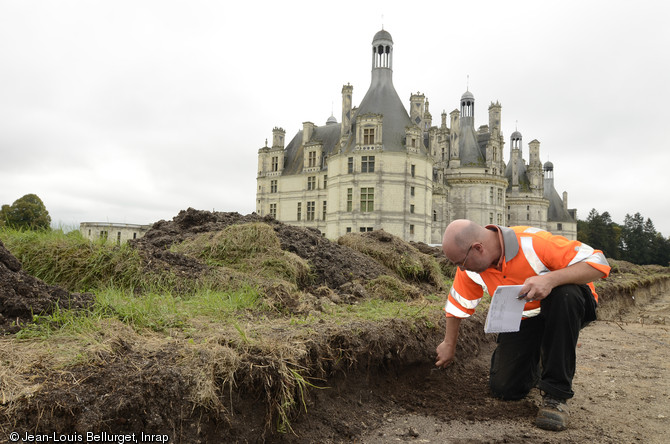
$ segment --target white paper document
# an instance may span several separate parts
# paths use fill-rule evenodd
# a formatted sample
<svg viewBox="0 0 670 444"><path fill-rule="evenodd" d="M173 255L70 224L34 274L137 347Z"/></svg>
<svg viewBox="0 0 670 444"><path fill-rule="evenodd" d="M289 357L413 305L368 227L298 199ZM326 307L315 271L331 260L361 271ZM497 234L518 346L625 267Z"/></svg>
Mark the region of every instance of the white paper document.
<svg viewBox="0 0 670 444"><path fill-rule="evenodd" d="M514 332L519 331L523 309L526 301L518 298L522 285L512 285L504 286L498 286L492 298L484 328L485 333L491 333Z"/></svg>

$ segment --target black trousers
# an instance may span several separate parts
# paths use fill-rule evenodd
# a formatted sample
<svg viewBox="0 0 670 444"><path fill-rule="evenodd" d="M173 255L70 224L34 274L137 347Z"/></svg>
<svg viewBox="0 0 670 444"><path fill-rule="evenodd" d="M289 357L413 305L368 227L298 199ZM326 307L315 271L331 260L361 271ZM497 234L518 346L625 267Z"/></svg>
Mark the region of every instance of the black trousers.
<svg viewBox="0 0 670 444"><path fill-rule="evenodd" d="M573 397L572 384L576 366L576 347L580 329L595 318L596 304L588 285L564 285L555 288L541 303L541 314L521 321L520 332L500 333L497 339L497 346L491 358L490 379L490 387L493 395L504 400L514 400L524 398L535 385L541 390L557 398L566 399Z"/></svg>

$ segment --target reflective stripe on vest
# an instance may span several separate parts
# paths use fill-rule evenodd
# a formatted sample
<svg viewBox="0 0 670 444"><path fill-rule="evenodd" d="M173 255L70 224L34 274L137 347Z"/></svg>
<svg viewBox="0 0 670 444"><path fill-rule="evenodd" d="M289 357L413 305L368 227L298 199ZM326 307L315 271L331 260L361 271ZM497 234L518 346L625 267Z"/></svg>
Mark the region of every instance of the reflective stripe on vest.
<svg viewBox="0 0 670 444"><path fill-rule="evenodd" d="M458 302L463 308L470 309L474 309L480 302L481 298L473 300L467 299L462 296L452 287L450 294L454 300Z"/></svg>
<svg viewBox="0 0 670 444"><path fill-rule="evenodd" d="M539 308L534 308L536 309L529 310L525 310L522 312L522 316L526 318L528 318L536 316L540 314L541 309Z"/></svg>
<svg viewBox="0 0 670 444"><path fill-rule="evenodd" d="M522 250L526 259L531 267L537 275L545 274L549 272L549 271L539 258L536 253L533 247L533 237L521 237L521 244Z"/></svg>
<svg viewBox="0 0 670 444"><path fill-rule="evenodd" d="M488 291L487 287L480 274L472 271L466 270L465 272L472 281L481 286L484 290L484 291L488 292Z"/></svg>

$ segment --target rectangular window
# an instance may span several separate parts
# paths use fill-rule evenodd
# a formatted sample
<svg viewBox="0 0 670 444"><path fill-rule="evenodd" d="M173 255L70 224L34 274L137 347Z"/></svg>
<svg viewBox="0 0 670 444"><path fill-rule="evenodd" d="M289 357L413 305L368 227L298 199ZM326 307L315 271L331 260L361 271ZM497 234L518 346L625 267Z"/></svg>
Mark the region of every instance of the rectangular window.
<svg viewBox="0 0 670 444"><path fill-rule="evenodd" d="M368 188L361 188L361 212L369 212L374 211L374 190L373 186Z"/></svg>
<svg viewBox="0 0 670 444"><path fill-rule="evenodd" d="M493 224L494 222L494 220L493 213L489 213L489 224Z"/></svg>
<svg viewBox="0 0 670 444"><path fill-rule="evenodd" d="M133 239L137 239L137 234L135 231L133 234Z"/></svg>
<svg viewBox="0 0 670 444"><path fill-rule="evenodd" d="M494 188L492 187L490 187L490 196L489 194L490 200L488 201L492 204L494 204Z"/></svg>
<svg viewBox="0 0 670 444"><path fill-rule="evenodd" d="M273 193L277 193L277 180L271 180L270 188L270 192Z"/></svg>
<svg viewBox="0 0 670 444"><path fill-rule="evenodd" d="M364 129L363 132L363 144L366 145L371 145L375 143L374 138L375 132L374 128L370 128L368 129Z"/></svg>
<svg viewBox="0 0 670 444"><path fill-rule="evenodd" d="M108 232L105 230L100 232L100 238L107 239L108 235Z"/></svg>
<svg viewBox="0 0 670 444"><path fill-rule="evenodd" d="M327 201L323 201L322 216L322 220L326 221L327 207Z"/></svg>
<svg viewBox="0 0 670 444"><path fill-rule="evenodd" d="M361 232L369 232L373 231L373 227L360 227L359 230Z"/></svg>
<svg viewBox="0 0 670 444"><path fill-rule="evenodd" d="M498 212L497 217L497 224L500 225L502 224L502 214L499 214Z"/></svg>
<svg viewBox="0 0 670 444"><path fill-rule="evenodd" d="M269 214L274 218L276 218L277 206L277 204L275 203L271 203L270 206L270 210Z"/></svg>
<svg viewBox="0 0 670 444"><path fill-rule="evenodd" d="M272 164L271 171L275 172L278 171L278 156L273 156L272 159Z"/></svg>
<svg viewBox="0 0 670 444"><path fill-rule="evenodd" d="M562 227L562 223L557 223L557 230L561 230L563 229Z"/></svg>
<svg viewBox="0 0 670 444"><path fill-rule="evenodd" d="M315 217L315 202L313 201L308 201L307 204L307 209L306 220L311 221L313 221Z"/></svg>
<svg viewBox="0 0 670 444"><path fill-rule="evenodd" d="M412 215L415 211L415 206L416 205L412 204L410 206L410 212Z"/></svg>
<svg viewBox="0 0 670 444"><path fill-rule="evenodd" d="M352 188L348 188L347 191L347 212L351 212L353 209L353 190Z"/></svg>
<svg viewBox="0 0 670 444"><path fill-rule="evenodd" d="M353 166L354 164L353 157L349 157L348 160L348 173L352 174L354 170Z"/></svg>
<svg viewBox="0 0 670 444"><path fill-rule="evenodd" d="M433 221L437 221L437 212L435 211L433 211Z"/></svg>
<svg viewBox="0 0 670 444"><path fill-rule="evenodd" d="M121 240L121 232L117 232L117 244L120 244Z"/></svg>
<svg viewBox="0 0 670 444"><path fill-rule="evenodd" d="M415 196L415 187L412 186L410 189L410 194L411 196Z"/></svg>
<svg viewBox="0 0 670 444"><path fill-rule="evenodd" d="M297 220L300 221L301 219L301 211L302 207L301 202L298 202L297 205Z"/></svg>
<svg viewBox="0 0 670 444"><path fill-rule="evenodd" d="M316 165L316 151L310 151L308 154L308 167L315 167Z"/></svg>
<svg viewBox="0 0 670 444"><path fill-rule="evenodd" d="M415 165L411 165L411 177L415 177Z"/></svg>
<svg viewBox="0 0 670 444"><path fill-rule="evenodd" d="M323 188L326 189L327 187L327 182L328 176L326 175L324 175L323 184Z"/></svg>
<svg viewBox="0 0 670 444"><path fill-rule="evenodd" d="M352 228L350 227L346 227L346 233L350 233L352 232Z"/></svg>
<svg viewBox="0 0 670 444"><path fill-rule="evenodd" d="M530 220L530 215L531 214L527 213L527 221Z"/></svg>
<svg viewBox="0 0 670 444"><path fill-rule="evenodd" d="M307 180L307 190L315 190L316 188L316 177L314 176L309 176Z"/></svg>
<svg viewBox="0 0 670 444"><path fill-rule="evenodd" d="M409 227L410 231L410 235L411 233L413 236L414 232L414 225L412 224L411 223Z"/></svg>
<svg viewBox="0 0 670 444"><path fill-rule="evenodd" d="M503 190L500 188L498 188L498 205L501 205L503 202Z"/></svg>
<svg viewBox="0 0 670 444"><path fill-rule="evenodd" d="M375 160L375 156L362 156L361 168L361 172L366 173L370 173L374 172Z"/></svg>

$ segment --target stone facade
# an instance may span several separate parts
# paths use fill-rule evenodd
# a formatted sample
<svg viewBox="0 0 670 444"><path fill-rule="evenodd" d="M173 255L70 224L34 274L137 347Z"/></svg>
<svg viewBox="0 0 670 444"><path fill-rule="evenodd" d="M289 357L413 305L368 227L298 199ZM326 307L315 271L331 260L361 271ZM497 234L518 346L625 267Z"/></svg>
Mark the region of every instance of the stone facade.
<svg viewBox="0 0 670 444"><path fill-rule="evenodd" d="M82 222L80 225L80 232L84 238L94 241L104 239L108 242L112 242L120 245L132 239L142 238L152 225L144 225L101 222Z"/></svg>
<svg viewBox="0 0 670 444"><path fill-rule="evenodd" d="M393 42L390 34L383 29L374 36L372 44L372 75L370 87L358 107L353 107L353 87L348 84L342 87L342 115L340 124L333 115L321 127L307 121L287 145L283 128L274 128L271 146L262 147L258 153L258 164L256 212L261 215L270 215L285 223L318 229L332 240L346 233L382 229L406 240L439 244L447 224L454 219L467 218L481 224L529 225L552 230L571 239L577 238L575 210L567 210L567 194L561 200L553 186L553 165L540 163L540 144L536 139L529 143L529 163L523 159L521 134L515 130L510 139L510 159L506 165L503 158L502 107L497 101L488 107L488 124L475 128L475 97L469 90L463 93L458 108L448 115L442 111L440 126L433 126L427 98L419 92L410 96L408 113L392 83Z"/></svg>

